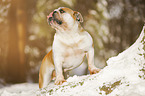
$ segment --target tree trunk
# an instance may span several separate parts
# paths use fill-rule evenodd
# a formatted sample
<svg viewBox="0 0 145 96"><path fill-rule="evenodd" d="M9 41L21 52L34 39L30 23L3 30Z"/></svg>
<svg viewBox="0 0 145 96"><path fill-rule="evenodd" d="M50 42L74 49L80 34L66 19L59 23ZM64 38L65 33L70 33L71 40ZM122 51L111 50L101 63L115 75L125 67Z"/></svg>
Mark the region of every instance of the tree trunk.
<svg viewBox="0 0 145 96"><path fill-rule="evenodd" d="M9 47L8 58L7 69L9 70L6 70L6 81L9 82L14 83L21 82L25 82L26 78L26 72L25 55L24 51L25 45L26 29L27 29L26 26L26 20L27 22L25 7L26 9L26 5L25 1L21 0L14 0L11 2L11 6L9 12L9 27L10 25L9 32Z"/></svg>
<svg viewBox="0 0 145 96"><path fill-rule="evenodd" d="M27 0L17 0L18 4L17 5L17 25L18 39L18 46L19 50L17 51L19 51L20 61L19 60L20 64L20 70L21 68L20 73L20 78L21 80L19 81L25 81L26 77L26 63L24 50L25 48L26 34L27 30L25 29L29 29L27 27L27 15L26 8Z"/></svg>

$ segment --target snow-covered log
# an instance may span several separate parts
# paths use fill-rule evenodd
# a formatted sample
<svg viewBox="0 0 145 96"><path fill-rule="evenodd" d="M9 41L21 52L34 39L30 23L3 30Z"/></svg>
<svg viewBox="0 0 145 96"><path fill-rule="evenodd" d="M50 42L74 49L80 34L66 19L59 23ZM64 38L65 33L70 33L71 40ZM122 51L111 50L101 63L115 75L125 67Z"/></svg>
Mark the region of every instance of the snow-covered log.
<svg viewBox="0 0 145 96"><path fill-rule="evenodd" d="M84 76L77 76L69 77L66 82L59 86L55 86L53 82L49 84L46 88L39 90L37 84L37 89L36 87L35 89L36 85L35 86L24 84L24 86L22 85L16 85L8 88L4 88L0 91L0 95L3 96L145 96L145 25L139 37L134 44L127 49L123 52L118 55L118 56L110 58L107 62L107 66L103 69L97 74ZM12 91L15 89L16 90L17 88L17 92ZM25 88L23 91L23 87Z"/></svg>
<svg viewBox="0 0 145 96"><path fill-rule="evenodd" d="M107 66L100 72L98 74L83 76L74 76L67 79L67 82L60 86L48 85L48 87L36 92L37 95L57 96L106 96L104 95L111 96L145 96L145 29L145 25L139 37L134 44L127 49L123 52L118 55L118 56L110 58L107 62Z"/></svg>

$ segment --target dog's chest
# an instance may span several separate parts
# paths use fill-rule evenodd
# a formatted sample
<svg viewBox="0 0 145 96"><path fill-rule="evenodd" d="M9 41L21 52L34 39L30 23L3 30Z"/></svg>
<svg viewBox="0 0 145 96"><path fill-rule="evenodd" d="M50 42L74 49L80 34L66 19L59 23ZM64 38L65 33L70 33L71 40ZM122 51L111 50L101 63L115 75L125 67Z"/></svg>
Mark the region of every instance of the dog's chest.
<svg viewBox="0 0 145 96"><path fill-rule="evenodd" d="M65 48L65 52L62 53L62 57L64 58L63 61L63 68L67 70L70 70L80 65L83 61L85 55L85 51L78 46L79 45L73 45L75 46L67 47Z"/></svg>
<svg viewBox="0 0 145 96"><path fill-rule="evenodd" d="M59 39L61 38L57 38L57 40L60 40L54 43L57 43L57 48L59 47L60 50L57 51L57 53L56 52L53 54L58 54L58 53L61 54L63 61L63 68L67 70L70 70L80 65L82 62L87 51L91 45L91 41L89 40L87 36L75 35L77 36L66 37Z"/></svg>

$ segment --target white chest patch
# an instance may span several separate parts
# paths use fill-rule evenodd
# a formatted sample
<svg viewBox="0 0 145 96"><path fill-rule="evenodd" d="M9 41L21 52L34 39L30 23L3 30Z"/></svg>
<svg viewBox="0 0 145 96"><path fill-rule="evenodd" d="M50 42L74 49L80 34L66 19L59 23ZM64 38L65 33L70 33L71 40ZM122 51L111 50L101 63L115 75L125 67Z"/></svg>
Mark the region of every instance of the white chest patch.
<svg viewBox="0 0 145 96"><path fill-rule="evenodd" d="M81 35L77 33L77 34L68 35L68 34L59 35L55 35L54 41L53 44L54 57L59 59L63 59L61 60L62 62L62 67L67 70L70 70L79 66L83 61L86 53L89 49L91 46L92 48L92 40L88 34L87 31L85 34L81 34ZM56 56L61 56L59 57Z"/></svg>
<svg viewBox="0 0 145 96"><path fill-rule="evenodd" d="M69 70L74 68L80 65L83 61L85 55L85 51L82 49L78 49L78 48L74 46L75 47L70 47L66 48L64 53L63 54L64 61L63 64L63 68L68 69Z"/></svg>

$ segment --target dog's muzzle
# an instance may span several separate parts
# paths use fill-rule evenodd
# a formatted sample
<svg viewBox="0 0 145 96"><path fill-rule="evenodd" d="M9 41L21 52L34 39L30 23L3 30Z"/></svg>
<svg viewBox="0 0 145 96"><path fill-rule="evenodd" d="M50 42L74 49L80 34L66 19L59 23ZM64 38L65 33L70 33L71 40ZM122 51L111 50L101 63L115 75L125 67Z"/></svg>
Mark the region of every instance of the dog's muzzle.
<svg viewBox="0 0 145 96"><path fill-rule="evenodd" d="M53 25L51 24L55 22L60 25L62 24L62 21L56 18L56 15L58 15L57 11L55 11L51 12L47 17L47 20L50 25Z"/></svg>

